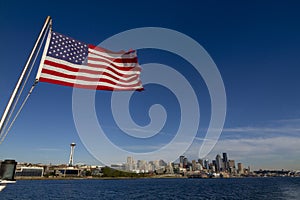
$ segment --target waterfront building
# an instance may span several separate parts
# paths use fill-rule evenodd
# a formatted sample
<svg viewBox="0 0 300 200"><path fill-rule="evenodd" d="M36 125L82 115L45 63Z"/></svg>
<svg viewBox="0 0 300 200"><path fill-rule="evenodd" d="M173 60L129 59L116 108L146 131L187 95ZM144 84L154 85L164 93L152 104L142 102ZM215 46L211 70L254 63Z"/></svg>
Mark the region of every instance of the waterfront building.
<svg viewBox="0 0 300 200"><path fill-rule="evenodd" d="M172 164L171 162L167 164L169 165L166 166L166 172L164 173L169 174L174 174L173 162Z"/></svg>
<svg viewBox="0 0 300 200"><path fill-rule="evenodd" d="M126 170L126 168L125 164L111 164L111 168L118 170Z"/></svg>
<svg viewBox="0 0 300 200"><path fill-rule="evenodd" d="M238 173L240 174L244 174L244 170L243 165L242 163L238 163Z"/></svg>
<svg viewBox="0 0 300 200"><path fill-rule="evenodd" d="M80 176L81 170L77 168L73 167L67 167L65 168L60 168L59 170L59 168L55 170L55 174L56 176L71 177L75 177Z"/></svg>
<svg viewBox="0 0 300 200"><path fill-rule="evenodd" d="M23 166L21 167L16 169L15 176L18 177L43 177L44 172L44 168L42 167L27 167Z"/></svg>
<svg viewBox="0 0 300 200"><path fill-rule="evenodd" d="M152 169L150 165L147 161L143 160L138 160L137 163L137 167L136 169L143 173L145 173L151 171L151 169Z"/></svg>

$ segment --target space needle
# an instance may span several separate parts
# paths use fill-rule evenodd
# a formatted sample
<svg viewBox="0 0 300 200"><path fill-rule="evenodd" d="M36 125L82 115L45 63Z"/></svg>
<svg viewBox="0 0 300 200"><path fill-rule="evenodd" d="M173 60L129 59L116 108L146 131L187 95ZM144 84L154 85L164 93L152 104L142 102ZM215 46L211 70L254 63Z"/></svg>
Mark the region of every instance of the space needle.
<svg viewBox="0 0 300 200"><path fill-rule="evenodd" d="M70 153L69 164L70 167L73 166L73 161L74 153L74 149L76 145L75 143L71 143L70 145L71 149Z"/></svg>

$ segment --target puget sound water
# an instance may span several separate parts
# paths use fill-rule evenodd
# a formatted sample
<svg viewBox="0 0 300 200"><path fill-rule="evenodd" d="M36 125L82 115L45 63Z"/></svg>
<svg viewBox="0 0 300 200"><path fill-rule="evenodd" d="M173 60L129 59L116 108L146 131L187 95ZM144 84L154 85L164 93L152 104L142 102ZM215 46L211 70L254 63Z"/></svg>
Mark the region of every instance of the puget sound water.
<svg viewBox="0 0 300 200"><path fill-rule="evenodd" d="M99 199L187 199L214 199L231 200L242 199L244 200L251 199L255 200L260 199L281 200L300 199L300 178L280 177L282 178L241 178L219 179L138 179L116 180L20 180L15 184L8 185L0 194L0 199L7 200L57 200L78 199L82 200Z"/></svg>

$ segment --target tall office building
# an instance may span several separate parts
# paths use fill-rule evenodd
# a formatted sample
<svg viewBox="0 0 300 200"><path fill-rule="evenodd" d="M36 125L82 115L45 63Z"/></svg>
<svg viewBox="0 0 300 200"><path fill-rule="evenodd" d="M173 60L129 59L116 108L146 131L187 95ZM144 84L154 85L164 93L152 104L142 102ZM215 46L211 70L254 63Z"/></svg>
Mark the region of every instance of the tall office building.
<svg viewBox="0 0 300 200"><path fill-rule="evenodd" d="M183 168L184 156L180 156L179 159L180 167Z"/></svg>
<svg viewBox="0 0 300 200"><path fill-rule="evenodd" d="M192 160L192 170L195 171L197 169L196 160Z"/></svg>
<svg viewBox="0 0 300 200"><path fill-rule="evenodd" d="M188 167L188 159L185 157L183 160L183 167L186 168Z"/></svg>
<svg viewBox="0 0 300 200"><path fill-rule="evenodd" d="M127 159L127 164L126 162L127 166L126 168L128 168L125 170L131 171L135 169L134 164L134 160L132 156L128 156Z"/></svg>
<svg viewBox="0 0 300 200"><path fill-rule="evenodd" d="M220 155L218 154L216 157L216 171L219 172L223 170L222 167L223 169L223 161Z"/></svg>
<svg viewBox="0 0 300 200"><path fill-rule="evenodd" d="M204 161L204 166L202 166L206 169L209 169L209 161L210 160L206 159Z"/></svg>
<svg viewBox="0 0 300 200"><path fill-rule="evenodd" d="M235 174L236 171L235 160L229 160L228 163L228 169L230 173Z"/></svg>
<svg viewBox="0 0 300 200"><path fill-rule="evenodd" d="M231 168L235 168L235 160L229 160L228 163L228 167Z"/></svg>
<svg viewBox="0 0 300 200"><path fill-rule="evenodd" d="M229 166L228 168L228 160L227 153L223 153L223 160L224 166L224 170L228 170Z"/></svg>
<svg viewBox="0 0 300 200"><path fill-rule="evenodd" d="M198 163L204 168L204 164L202 159L198 159Z"/></svg>
<svg viewBox="0 0 300 200"><path fill-rule="evenodd" d="M213 172L217 172L217 164L216 160L212 160L212 162L210 166L210 168Z"/></svg>
<svg viewBox="0 0 300 200"><path fill-rule="evenodd" d="M244 174L243 164L242 163L238 163L238 173L240 174Z"/></svg>

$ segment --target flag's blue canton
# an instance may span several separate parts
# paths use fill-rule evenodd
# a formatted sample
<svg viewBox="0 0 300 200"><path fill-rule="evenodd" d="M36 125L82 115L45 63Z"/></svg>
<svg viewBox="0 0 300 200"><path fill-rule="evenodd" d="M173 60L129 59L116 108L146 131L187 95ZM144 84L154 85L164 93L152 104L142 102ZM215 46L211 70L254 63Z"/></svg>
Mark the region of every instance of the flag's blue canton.
<svg viewBox="0 0 300 200"><path fill-rule="evenodd" d="M87 58L88 52L88 45L82 42L75 40L72 38L63 35L58 33L52 32L51 39L47 55L48 56L63 60L70 62L74 64L80 64L84 63L86 58Z"/></svg>

